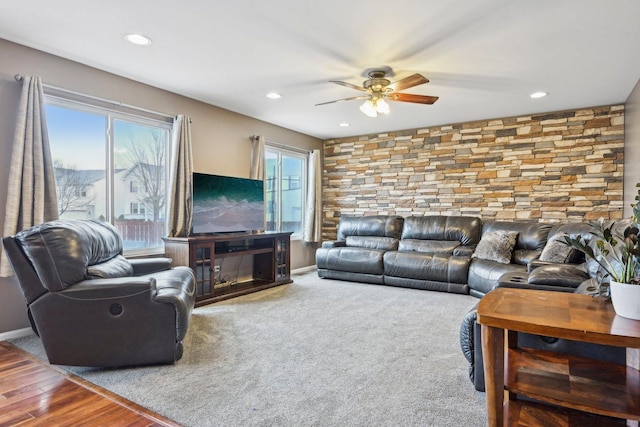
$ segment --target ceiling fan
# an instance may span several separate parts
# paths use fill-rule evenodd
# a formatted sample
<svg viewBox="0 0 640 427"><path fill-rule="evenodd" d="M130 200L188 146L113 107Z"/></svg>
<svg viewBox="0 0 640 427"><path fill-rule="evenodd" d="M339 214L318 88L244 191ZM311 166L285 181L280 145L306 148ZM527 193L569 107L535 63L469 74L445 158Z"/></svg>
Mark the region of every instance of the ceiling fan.
<svg viewBox="0 0 640 427"><path fill-rule="evenodd" d="M368 116L375 117L379 114L389 114L389 106L386 100L424 104L433 104L438 100L438 96L430 96L399 93L399 91L430 82L427 78L417 73L399 80L393 83L389 80L385 78L386 71L382 70L373 70L368 73L369 79L364 81L362 86L358 86L347 82L339 81L330 81L330 82L361 91L367 93L363 95L316 104L316 106L353 100L366 99L366 101L361 105L360 110Z"/></svg>

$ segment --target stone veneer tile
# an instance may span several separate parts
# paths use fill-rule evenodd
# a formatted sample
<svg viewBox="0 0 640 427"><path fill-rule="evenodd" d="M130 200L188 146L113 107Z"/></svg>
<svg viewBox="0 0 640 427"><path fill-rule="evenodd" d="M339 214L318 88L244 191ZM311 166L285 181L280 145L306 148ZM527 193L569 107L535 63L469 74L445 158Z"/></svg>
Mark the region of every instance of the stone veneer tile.
<svg viewBox="0 0 640 427"><path fill-rule="evenodd" d="M602 218L617 219L622 217L622 197L624 138L624 105L616 105L439 126L324 141L323 205L323 240L334 239L340 215L396 214L401 215L475 215L487 220L524 220L548 222L577 221Z"/></svg>

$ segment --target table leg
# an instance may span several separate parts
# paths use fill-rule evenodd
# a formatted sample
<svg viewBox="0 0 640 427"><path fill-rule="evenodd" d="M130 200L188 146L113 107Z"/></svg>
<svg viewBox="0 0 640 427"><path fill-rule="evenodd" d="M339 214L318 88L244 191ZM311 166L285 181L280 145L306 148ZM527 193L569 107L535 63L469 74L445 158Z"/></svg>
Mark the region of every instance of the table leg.
<svg viewBox="0 0 640 427"><path fill-rule="evenodd" d="M503 411L504 397L504 330L502 329L482 325L482 344L484 368L488 426L491 427L502 427L504 424L504 415Z"/></svg>

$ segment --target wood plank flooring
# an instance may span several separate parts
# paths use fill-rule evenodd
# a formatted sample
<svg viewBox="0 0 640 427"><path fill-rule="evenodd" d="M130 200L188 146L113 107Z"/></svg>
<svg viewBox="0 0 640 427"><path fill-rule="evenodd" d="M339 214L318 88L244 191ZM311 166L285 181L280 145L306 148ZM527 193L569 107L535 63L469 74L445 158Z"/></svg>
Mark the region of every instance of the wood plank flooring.
<svg viewBox="0 0 640 427"><path fill-rule="evenodd" d="M132 402L56 367L43 363L36 358L7 342L0 342L0 426L106 426L178 426L180 425Z"/></svg>

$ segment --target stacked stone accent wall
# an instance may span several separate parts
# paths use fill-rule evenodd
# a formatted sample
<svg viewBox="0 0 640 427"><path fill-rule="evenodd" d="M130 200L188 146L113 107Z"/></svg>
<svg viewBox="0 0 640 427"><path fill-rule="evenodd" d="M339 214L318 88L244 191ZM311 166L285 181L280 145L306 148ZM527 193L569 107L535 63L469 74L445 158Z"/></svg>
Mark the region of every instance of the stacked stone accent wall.
<svg viewBox="0 0 640 427"><path fill-rule="evenodd" d="M403 216L416 215L473 215L488 220L523 220L547 222L581 221L600 218L617 219L622 217L623 201L624 105L602 107L481 121L324 141L323 205L323 240L334 240L339 219L342 215L398 214Z"/></svg>

